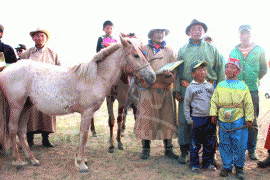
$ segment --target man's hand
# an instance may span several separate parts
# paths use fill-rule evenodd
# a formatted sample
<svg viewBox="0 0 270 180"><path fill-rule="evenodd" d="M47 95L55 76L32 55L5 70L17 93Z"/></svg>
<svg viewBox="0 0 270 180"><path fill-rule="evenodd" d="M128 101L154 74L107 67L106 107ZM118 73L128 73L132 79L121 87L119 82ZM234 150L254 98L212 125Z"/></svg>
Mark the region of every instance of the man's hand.
<svg viewBox="0 0 270 180"><path fill-rule="evenodd" d="M190 124L192 127L193 129L193 120Z"/></svg>
<svg viewBox="0 0 270 180"><path fill-rule="evenodd" d="M1 68L0 66L0 72L6 68L6 66L2 66Z"/></svg>
<svg viewBox="0 0 270 180"><path fill-rule="evenodd" d="M246 121L246 124L247 128L251 128L252 126L252 122L250 121Z"/></svg>
<svg viewBox="0 0 270 180"><path fill-rule="evenodd" d="M187 87L191 84L186 80L182 80L181 83L182 86Z"/></svg>
<svg viewBox="0 0 270 180"><path fill-rule="evenodd" d="M182 96L179 92L176 92L175 96L176 100L180 102L181 104L184 100Z"/></svg>
<svg viewBox="0 0 270 180"><path fill-rule="evenodd" d="M211 116L211 123L213 124L217 124L217 116Z"/></svg>

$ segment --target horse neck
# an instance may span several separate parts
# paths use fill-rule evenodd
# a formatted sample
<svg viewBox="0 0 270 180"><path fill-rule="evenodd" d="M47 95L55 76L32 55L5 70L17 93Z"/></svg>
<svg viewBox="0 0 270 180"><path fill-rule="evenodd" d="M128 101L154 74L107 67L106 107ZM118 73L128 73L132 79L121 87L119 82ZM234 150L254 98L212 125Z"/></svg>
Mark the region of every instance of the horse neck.
<svg viewBox="0 0 270 180"><path fill-rule="evenodd" d="M106 87L108 88L116 84L119 79L120 79L121 73L122 70L125 65L126 61L126 56L122 47L121 48L116 51L116 52L109 56L103 61L99 63L98 70L98 76L102 79L103 79L105 86Z"/></svg>

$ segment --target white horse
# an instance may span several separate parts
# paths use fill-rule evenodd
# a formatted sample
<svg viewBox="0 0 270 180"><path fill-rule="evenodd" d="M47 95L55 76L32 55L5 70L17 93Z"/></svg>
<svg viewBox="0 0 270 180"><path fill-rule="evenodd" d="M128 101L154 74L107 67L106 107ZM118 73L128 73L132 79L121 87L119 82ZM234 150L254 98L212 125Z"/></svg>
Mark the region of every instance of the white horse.
<svg viewBox="0 0 270 180"><path fill-rule="evenodd" d="M29 104L33 105L39 110L46 114L55 115L62 115L77 112L81 114L80 137L75 159L75 164L81 172L89 170L85 163L84 152L88 136L90 123L94 113L100 108L106 96L110 92L111 88L119 79L122 70L141 79L143 79L150 84L154 82L156 77L154 72L140 49L142 45L137 39L123 38L120 36L121 43L118 43L101 51L88 63L82 63L71 68L66 68L38 62L30 60L22 60L9 66L0 73L0 86L8 102L10 110L10 115L8 129L11 147L14 160L12 164L21 169L25 164L18 152L16 140L16 135L18 135L19 140L27 160L34 165L39 165L39 161L35 159L31 152L25 137L27 129L27 125L29 109ZM3 145L6 151L9 151L8 140ZM5 121L5 119L0 119L0 121Z"/></svg>

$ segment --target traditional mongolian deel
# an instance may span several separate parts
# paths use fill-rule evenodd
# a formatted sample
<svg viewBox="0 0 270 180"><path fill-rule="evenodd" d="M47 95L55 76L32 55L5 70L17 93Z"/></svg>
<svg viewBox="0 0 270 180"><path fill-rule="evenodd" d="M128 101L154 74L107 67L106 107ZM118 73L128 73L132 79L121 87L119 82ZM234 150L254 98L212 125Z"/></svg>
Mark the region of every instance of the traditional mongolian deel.
<svg viewBox="0 0 270 180"><path fill-rule="evenodd" d="M138 114L135 124L134 128L134 132L137 138L142 139L149 140L160 139L169 139L176 138L176 116L173 104L172 95L172 88L170 84L166 87L158 88L150 88L149 90L142 88L139 93L139 97ZM176 58L171 49L167 47L160 47L157 54L153 49L152 45L147 45L142 48L142 50L146 51L146 57L150 60L154 58L159 58L151 62L151 66L155 72L156 71L164 66L169 63L176 61ZM166 86L165 84L162 86Z"/></svg>
<svg viewBox="0 0 270 180"><path fill-rule="evenodd" d="M33 107L31 112L30 115L28 123L28 128L27 132L43 131L50 132L55 132L56 128L56 118L55 116L47 115L39 111L35 108ZM47 47L41 48L43 49L39 50L38 51L36 47L32 47L22 54L21 59L31 59L35 61L42 62L55 65L60 65L60 63L58 60L58 55L49 48Z"/></svg>

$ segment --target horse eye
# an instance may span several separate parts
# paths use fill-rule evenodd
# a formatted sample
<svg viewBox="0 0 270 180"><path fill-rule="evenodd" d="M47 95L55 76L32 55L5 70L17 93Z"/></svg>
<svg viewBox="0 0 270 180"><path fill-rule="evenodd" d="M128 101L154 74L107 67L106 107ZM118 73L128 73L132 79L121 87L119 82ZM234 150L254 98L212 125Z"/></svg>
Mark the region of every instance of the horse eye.
<svg viewBox="0 0 270 180"><path fill-rule="evenodd" d="M138 58L141 57L137 54L133 55L134 58Z"/></svg>
<svg viewBox="0 0 270 180"><path fill-rule="evenodd" d="M130 44L133 44L129 41L126 41Z"/></svg>

